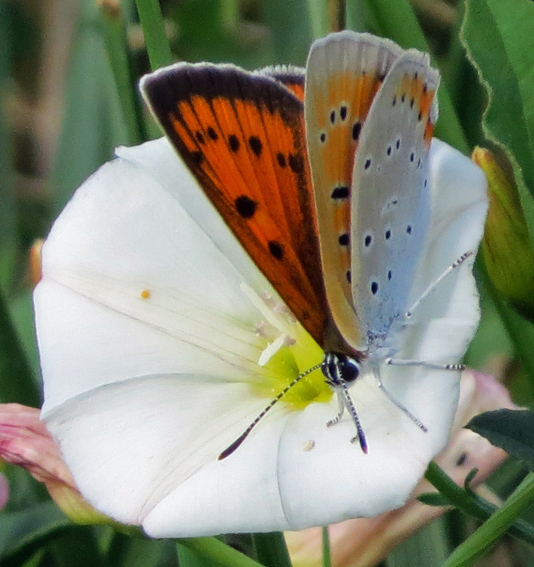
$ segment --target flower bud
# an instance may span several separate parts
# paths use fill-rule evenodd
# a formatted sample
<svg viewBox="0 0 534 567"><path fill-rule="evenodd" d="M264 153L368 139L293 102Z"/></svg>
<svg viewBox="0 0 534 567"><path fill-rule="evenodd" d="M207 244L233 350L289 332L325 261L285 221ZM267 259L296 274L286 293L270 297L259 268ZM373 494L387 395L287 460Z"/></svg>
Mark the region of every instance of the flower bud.
<svg viewBox="0 0 534 567"><path fill-rule="evenodd" d="M51 497L65 514L76 523L83 524L109 524L118 525L113 520L94 509L82 496L78 490L71 473L61 457L58 447L39 418L40 410L16 404L0 404L0 458L11 464L17 465L27 469L34 478L45 485ZM0 506L3 492L7 493L7 486L4 492L0 483Z"/></svg>
<svg viewBox="0 0 534 567"><path fill-rule="evenodd" d="M489 196L489 207L484 236L481 247L484 260L490 279L495 287L521 315L530 320L534 320L534 249L522 209L517 188L511 174L502 169L490 151L482 148L475 148L472 157L474 162L481 167L487 176Z"/></svg>

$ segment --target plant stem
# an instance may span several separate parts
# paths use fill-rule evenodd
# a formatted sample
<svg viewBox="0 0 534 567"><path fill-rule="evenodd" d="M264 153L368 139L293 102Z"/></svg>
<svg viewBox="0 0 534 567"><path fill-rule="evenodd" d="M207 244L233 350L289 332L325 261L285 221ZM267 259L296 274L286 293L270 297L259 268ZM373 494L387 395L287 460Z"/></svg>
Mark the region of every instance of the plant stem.
<svg viewBox="0 0 534 567"><path fill-rule="evenodd" d="M186 547L198 553L207 557L223 566L230 567L262 567L261 564L252 559L229 546L223 542L213 537L201 537L197 538L179 539L178 544Z"/></svg>
<svg viewBox="0 0 534 567"><path fill-rule="evenodd" d="M456 506L459 510L476 518L482 521L486 521L491 516L500 512L498 508L477 495L475 495L469 491L462 488L455 483L436 463L431 462L426 472L425 477L452 505ZM534 545L534 527L522 520L518 520L507 526L510 535L523 540ZM501 509L508 504L506 502Z"/></svg>
<svg viewBox="0 0 534 567"><path fill-rule="evenodd" d="M534 473L529 473L503 505L471 536L454 551L442 567L467 567L487 553L495 543L497 539L505 533L514 523L521 512L534 501Z"/></svg>

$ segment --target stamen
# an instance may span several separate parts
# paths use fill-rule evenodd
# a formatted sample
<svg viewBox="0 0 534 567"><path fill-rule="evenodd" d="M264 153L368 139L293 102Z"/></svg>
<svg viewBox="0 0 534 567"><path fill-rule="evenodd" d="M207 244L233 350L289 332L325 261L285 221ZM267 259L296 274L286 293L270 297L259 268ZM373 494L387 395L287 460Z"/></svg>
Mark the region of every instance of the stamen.
<svg viewBox="0 0 534 567"><path fill-rule="evenodd" d="M267 322L283 334L289 334L289 326L288 324L281 315L280 311L278 311L269 306L263 298L251 287L244 283L242 283L240 287L243 292L254 306L258 309Z"/></svg>

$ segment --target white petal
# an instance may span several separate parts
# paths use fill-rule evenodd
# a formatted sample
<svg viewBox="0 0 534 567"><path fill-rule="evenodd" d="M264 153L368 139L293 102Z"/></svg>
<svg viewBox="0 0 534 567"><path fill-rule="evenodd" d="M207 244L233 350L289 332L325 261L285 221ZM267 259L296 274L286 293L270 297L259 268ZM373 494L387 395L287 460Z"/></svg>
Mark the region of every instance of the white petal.
<svg viewBox="0 0 534 567"><path fill-rule="evenodd" d="M148 373L196 371L200 362L205 372L215 369L220 375L255 374L262 347L253 332L258 316L239 286L245 279L174 199L144 170L135 164L118 160L104 166L82 186L55 224L43 249L43 280L36 290L35 297L42 366L45 377L45 411L78 394L102 384ZM233 360L239 348L249 367L236 368ZM47 341L68 341L60 357L56 354L61 345L42 344L45 336ZM182 165L180 183L196 185ZM256 270L249 260L248 273Z"/></svg>
<svg viewBox="0 0 534 567"><path fill-rule="evenodd" d="M192 178L175 149L171 146L166 138L161 138L149 143L134 147L121 147L117 149L116 155L125 160L131 161L143 169L154 178L163 190L168 192L187 212L192 218L212 240L225 257L243 274L247 282L251 285L263 287L267 287L264 277L251 263L247 253L240 246L236 244L236 240L216 210L206 199L198 184Z"/></svg>
<svg viewBox="0 0 534 567"><path fill-rule="evenodd" d="M415 302L425 289L464 253L477 251L482 234L487 207L486 179L481 169L466 157L440 140L434 139L430 150L430 185L432 193L432 214L430 228L417 277L413 287L411 301ZM448 274L418 306L410 323L410 332L406 334L403 350L406 357L448 364L460 361L478 325L479 315L476 286L471 270L475 255Z"/></svg>

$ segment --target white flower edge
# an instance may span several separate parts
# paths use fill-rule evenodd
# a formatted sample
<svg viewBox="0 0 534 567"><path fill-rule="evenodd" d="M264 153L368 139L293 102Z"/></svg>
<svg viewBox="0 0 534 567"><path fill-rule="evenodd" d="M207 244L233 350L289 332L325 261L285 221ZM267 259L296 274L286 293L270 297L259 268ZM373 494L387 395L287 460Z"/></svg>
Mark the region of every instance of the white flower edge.
<svg viewBox="0 0 534 567"><path fill-rule="evenodd" d="M83 184L55 224L43 250L43 278L35 293L36 320L45 392L42 417L56 439L83 495L98 509L124 523L139 524L153 537L185 537L223 533L286 530L327 524L358 516L372 516L404 504L431 459L446 443L458 396L458 372L383 368L386 387L430 429L424 434L380 393L372 376L364 376L350 389L371 448L366 456L351 442L355 427L348 418L330 429L324 424L336 414L337 402L309 404L304 411L295 411L280 402L233 455L219 462L216 456L241 434L269 400L253 388L272 370L256 365L268 343L254 331L262 315L240 288L244 282L260 293L270 287L238 245L164 139L117 151L120 158L104 166ZM433 219L420 274L414 285L414 297L463 252L477 249L486 209L485 176L472 162L445 144L434 139L431 151L431 185L433 189ZM468 266L455 270L414 316L414 323L402 334L405 351L426 360L455 362L461 357L478 323L476 288ZM284 359L273 362L279 365L284 372Z"/></svg>

